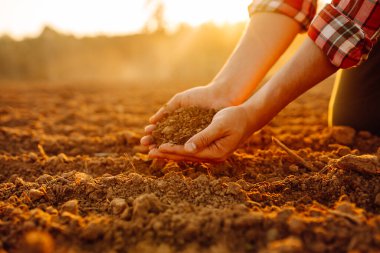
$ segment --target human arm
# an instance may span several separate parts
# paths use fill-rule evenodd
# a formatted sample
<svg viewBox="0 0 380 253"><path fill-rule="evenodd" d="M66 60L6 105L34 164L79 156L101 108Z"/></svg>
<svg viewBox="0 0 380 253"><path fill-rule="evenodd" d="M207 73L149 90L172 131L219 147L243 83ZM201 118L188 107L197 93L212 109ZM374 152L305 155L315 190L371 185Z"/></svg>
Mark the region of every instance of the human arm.
<svg viewBox="0 0 380 253"><path fill-rule="evenodd" d="M220 161L225 159L247 138L254 132L260 129L265 125L280 111L288 104L300 95L321 81L335 72L338 68L331 64L329 60L323 52L308 38L307 38L294 57L263 86L257 92L241 105L224 109L217 113L209 126L204 130L192 137L184 146L176 145L164 144L157 149L153 149L149 152L151 157L197 161L201 160L214 161Z"/></svg>
<svg viewBox="0 0 380 253"><path fill-rule="evenodd" d="M287 16L276 13L269 13L263 12L252 15L250 22L244 35L238 44L231 56L221 70L212 81L212 85L215 89L223 92L225 97L229 97L232 105L238 105L246 100L253 92L269 70L288 47L295 37L301 30L299 23Z"/></svg>
<svg viewBox="0 0 380 253"><path fill-rule="evenodd" d="M151 150L151 156L175 159L200 160L221 160L236 149L238 145L252 133L259 129L267 123L284 107L294 99L314 85L340 68L346 68L355 66L365 61L371 49L378 39L380 34L380 10L378 1L362 0L364 1L334 1L325 7L313 22L308 31L309 37L293 59L288 63L262 88L241 106L228 108L219 112L209 127L189 140L186 146L163 146L158 150ZM266 11L281 11L290 8L286 0L263 0L262 9ZM295 14L295 18L302 15ZM236 122L239 122L239 129Z"/></svg>
<svg viewBox="0 0 380 253"><path fill-rule="evenodd" d="M197 106L218 109L234 105L238 105L246 100L256 88L267 72L286 49L300 30L300 25L295 21L287 16L276 13L258 13L253 15L245 32L237 46L226 63L209 85L196 87L177 94L163 107L156 112L150 119L151 125L146 127L146 135L141 140L142 145L153 145L153 140L150 134L154 128L154 124L158 122L164 114L184 106Z"/></svg>

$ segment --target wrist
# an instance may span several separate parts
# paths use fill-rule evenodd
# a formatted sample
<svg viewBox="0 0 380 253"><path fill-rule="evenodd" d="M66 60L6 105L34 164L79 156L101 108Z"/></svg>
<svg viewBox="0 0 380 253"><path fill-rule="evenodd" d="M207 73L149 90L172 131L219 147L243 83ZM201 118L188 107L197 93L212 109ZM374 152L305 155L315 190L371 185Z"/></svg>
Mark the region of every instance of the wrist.
<svg viewBox="0 0 380 253"><path fill-rule="evenodd" d="M242 104L240 106L246 115L246 122L249 135L250 135L259 130L269 122L272 117L270 116L271 114L267 107L265 107L260 98L256 98L251 97L251 98Z"/></svg>
<svg viewBox="0 0 380 253"><path fill-rule="evenodd" d="M216 99L218 99L223 100L223 101L226 105L227 106L233 106L241 104L241 101L239 101L238 91L230 84L232 83L227 81L213 80L208 86L211 92L215 95Z"/></svg>

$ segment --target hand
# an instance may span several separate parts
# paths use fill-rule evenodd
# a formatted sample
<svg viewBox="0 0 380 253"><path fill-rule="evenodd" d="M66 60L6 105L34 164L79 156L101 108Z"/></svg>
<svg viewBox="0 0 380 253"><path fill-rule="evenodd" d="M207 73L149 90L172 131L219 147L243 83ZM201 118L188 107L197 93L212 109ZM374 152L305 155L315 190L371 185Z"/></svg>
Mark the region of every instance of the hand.
<svg viewBox="0 0 380 253"><path fill-rule="evenodd" d="M236 148L250 136L253 131L250 126L249 121L249 115L245 107L239 106L234 106L223 109L216 114L208 127L191 138L183 145L163 144L158 148L152 148L149 153L149 156L153 158L159 158L177 160L200 161L214 161L216 162L225 160Z"/></svg>
<svg viewBox="0 0 380 253"><path fill-rule="evenodd" d="M163 107L158 110L150 119L150 123L145 129L146 136L142 137L140 141L142 145L149 146L151 148L155 147L151 133L155 128L155 124L167 113L169 113L181 107L194 106L199 106L205 108L211 108L218 109L230 106L232 104L229 100L229 97L224 95L224 94L210 85L208 86L202 86L189 89L183 92L177 94Z"/></svg>

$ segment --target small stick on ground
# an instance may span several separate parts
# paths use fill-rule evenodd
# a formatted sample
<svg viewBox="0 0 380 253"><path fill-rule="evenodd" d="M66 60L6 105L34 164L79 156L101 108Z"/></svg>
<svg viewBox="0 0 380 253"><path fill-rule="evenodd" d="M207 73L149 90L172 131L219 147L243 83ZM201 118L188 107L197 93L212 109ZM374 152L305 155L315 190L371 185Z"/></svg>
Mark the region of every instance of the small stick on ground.
<svg viewBox="0 0 380 253"><path fill-rule="evenodd" d="M46 161L49 157L44 150L43 146L41 144L37 144L39 145L37 146L40 153L42 157L43 157Z"/></svg>
<svg viewBox="0 0 380 253"><path fill-rule="evenodd" d="M295 160L302 164L305 167L311 171L316 171L316 170L312 164L301 157L279 140L273 136L272 135L272 140L274 143L275 144L286 152Z"/></svg>

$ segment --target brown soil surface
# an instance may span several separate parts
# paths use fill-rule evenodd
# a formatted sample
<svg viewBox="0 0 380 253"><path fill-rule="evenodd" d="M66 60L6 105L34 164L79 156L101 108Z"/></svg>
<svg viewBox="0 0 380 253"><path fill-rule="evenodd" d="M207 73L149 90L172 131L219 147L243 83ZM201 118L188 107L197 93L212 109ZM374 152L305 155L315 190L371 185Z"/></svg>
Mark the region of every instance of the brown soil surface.
<svg viewBox="0 0 380 253"><path fill-rule="evenodd" d="M147 150L138 143L148 118L179 89L174 85L161 88L138 85L56 84L0 83L0 252L237 252L380 252L380 178L379 174L380 138L363 131L359 132L347 127L327 128L327 106L331 86L327 83L309 92L290 105L262 130L255 134L224 163L206 164L151 160L146 157ZM308 169L277 145L272 144L273 135L311 165Z"/></svg>
<svg viewBox="0 0 380 253"><path fill-rule="evenodd" d="M186 107L184 108L180 108L173 112L167 115L159 122L157 124L155 129L152 133L152 135L156 144L160 145L163 143L181 144L182 145L186 143L190 138L201 131L205 128L211 123L212 119L216 112L215 110L196 107Z"/></svg>

